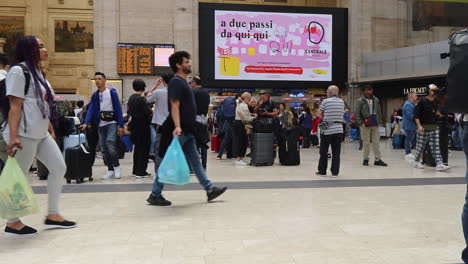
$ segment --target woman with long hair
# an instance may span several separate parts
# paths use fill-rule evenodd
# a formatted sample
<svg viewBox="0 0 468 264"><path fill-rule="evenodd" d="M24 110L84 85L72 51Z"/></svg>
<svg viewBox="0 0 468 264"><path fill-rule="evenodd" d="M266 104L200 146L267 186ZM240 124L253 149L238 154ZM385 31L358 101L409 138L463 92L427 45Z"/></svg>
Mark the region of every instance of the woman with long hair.
<svg viewBox="0 0 468 264"><path fill-rule="evenodd" d="M14 55L14 65L22 64L28 71L19 66L12 67L8 73L6 80L7 94L10 104L10 109L8 115L8 122L3 131L4 140L8 143L7 154L12 156L17 149L16 160L26 176L35 157L48 168L50 173L48 179L48 214L45 220L45 228L71 228L76 227L76 223L67 220L59 214L59 202L66 165L58 145L54 140L55 136L51 122L56 122L58 118L54 100L54 93L41 68L41 61L48 60L48 52L41 40L34 36L25 36L18 39ZM7 236L28 236L37 234L37 230L22 223L19 218L8 220L4 234ZM26 79L26 74L30 75L29 89L25 89Z"/></svg>
<svg viewBox="0 0 468 264"><path fill-rule="evenodd" d="M241 95L239 104L237 105L235 119L233 123L233 153L236 160L235 164L243 166L249 165L241 159L245 156L248 143L248 137L246 131L246 125L251 124L253 120L255 115L251 115L251 114L248 108L249 103L251 100L251 93L246 92Z"/></svg>

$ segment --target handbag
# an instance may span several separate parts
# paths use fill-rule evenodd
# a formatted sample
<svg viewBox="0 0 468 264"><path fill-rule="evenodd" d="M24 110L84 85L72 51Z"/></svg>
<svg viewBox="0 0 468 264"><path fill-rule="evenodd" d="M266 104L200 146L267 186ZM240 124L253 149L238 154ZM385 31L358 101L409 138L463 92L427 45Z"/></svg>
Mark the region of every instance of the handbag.
<svg viewBox="0 0 468 264"><path fill-rule="evenodd" d="M115 116L113 111L101 111L100 114L100 118L103 122L104 121L108 122L113 121L115 120Z"/></svg>
<svg viewBox="0 0 468 264"><path fill-rule="evenodd" d="M373 114L372 115L364 120L364 123L365 127L370 127L377 126L377 121L376 116L377 115Z"/></svg>
<svg viewBox="0 0 468 264"><path fill-rule="evenodd" d="M364 120L364 123L365 127L371 127L378 126L377 119L377 117L375 113L374 112L374 104L372 104L372 112L370 116Z"/></svg>

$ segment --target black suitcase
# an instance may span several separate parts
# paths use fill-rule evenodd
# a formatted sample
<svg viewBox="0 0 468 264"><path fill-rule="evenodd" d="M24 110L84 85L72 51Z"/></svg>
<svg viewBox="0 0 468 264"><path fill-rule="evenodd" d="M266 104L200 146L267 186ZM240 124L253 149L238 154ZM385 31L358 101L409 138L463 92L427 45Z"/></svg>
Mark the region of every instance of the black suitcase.
<svg viewBox="0 0 468 264"><path fill-rule="evenodd" d="M125 157L126 150L126 146L124 142L123 141L119 135L117 138L117 147L118 155L118 159L124 159Z"/></svg>
<svg viewBox="0 0 468 264"><path fill-rule="evenodd" d="M311 142L312 146L318 146L319 144L319 139L317 134L311 134Z"/></svg>
<svg viewBox="0 0 468 264"><path fill-rule="evenodd" d="M274 132L275 128L275 119L273 118L257 118L253 120L253 131L256 133L269 133Z"/></svg>
<svg viewBox="0 0 468 264"><path fill-rule="evenodd" d="M89 178L89 181L93 181L92 174L93 159L92 154L86 147L84 144L80 144L80 145L66 149L65 152L65 162L67 166L67 170L65 176L67 183L71 183L72 180L75 180L77 184L84 182L84 178Z"/></svg>
<svg viewBox="0 0 468 264"><path fill-rule="evenodd" d="M283 129L281 136L281 141L279 147L279 160L282 165L300 165L300 149L299 142L300 132L299 128L293 127L291 128Z"/></svg>
<svg viewBox="0 0 468 264"><path fill-rule="evenodd" d="M429 143L427 143L423 152L423 156L422 161L423 159L423 164L424 164L430 167L434 167L436 166L436 162L434 157L433 156L430 148Z"/></svg>
<svg viewBox="0 0 468 264"><path fill-rule="evenodd" d="M274 133L253 133L252 140L251 156L251 160L250 164L253 166L272 166L274 163Z"/></svg>
<svg viewBox="0 0 468 264"><path fill-rule="evenodd" d="M47 180L49 175L49 171L45 165L41 162L38 159L37 162L37 174L40 180Z"/></svg>

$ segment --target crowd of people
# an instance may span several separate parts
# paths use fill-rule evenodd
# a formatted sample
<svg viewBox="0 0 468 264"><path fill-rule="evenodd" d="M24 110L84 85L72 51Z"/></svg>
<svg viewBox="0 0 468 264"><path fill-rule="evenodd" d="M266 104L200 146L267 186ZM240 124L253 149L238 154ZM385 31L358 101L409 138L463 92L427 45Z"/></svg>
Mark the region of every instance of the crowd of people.
<svg viewBox="0 0 468 264"><path fill-rule="evenodd" d="M173 204L162 195L164 187L157 174L159 165L172 139L177 137L191 169L206 192L208 201L214 200L226 191L228 187L216 187L207 177L207 151L210 140L210 97L207 89L203 88L200 76L189 77L191 71L191 55L183 50L170 55L169 63L174 74L164 74L150 90L142 79L135 79L132 84L134 92L128 100L126 112L122 107L117 90L106 87L106 74L97 71L94 77L97 90L92 94L88 105L80 101L72 114L81 117L80 129L86 133L87 147L94 159L97 148L102 152L107 171L102 180L119 179L123 176L119 160L118 143L121 137L129 133L134 146L132 174L138 178L152 177L152 173L148 171L149 160L153 159L155 164L153 188L147 200L150 205L167 206ZM303 148L318 147L320 155L316 175L327 176L328 160L331 159L331 177L339 177L341 146L351 127L358 129L363 150L363 166L369 166L371 148L374 155L374 166L388 166L381 158L379 128L384 124L381 105L371 86L364 86L362 97L357 100L354 111L350 113L346 104L340 97L340 88L333 85L327 88L325 99L310 107L304 103L299 111L284 103L276 104L266 90L260 90L257 98L246 92L234 97L227 97L215 110L217 134L223 138L217 157L220 161L224 154L239 166L249 165L245 160L249 146L252 152L256 136L261 129L274 135L274 144L265 147L276 153L275 145L279 146L280 159L296 148L289 143ZM54 99L54 92L41 69L41 61L48 60L48 52L41 40L32 36L20 37L12 66L7 73L3 67L9 65L7 60L0 58L0 78L5 79L9 110L2 112L2 135L0 145L1 160L14 155L26 176L35 158L48 169L48 213L44 223L50 228L72 228L76 226L75 222L66 220L59 212L59 199L66 167L61 148L57 142L57 124L62 116ZM460 149L463 130L458 129L467 118L459 114L452 115L459 125L449 131L439 124L446 124L450 115L443 107L443 90L434 85L429 85L429 95L420 99L411 92L401 111L396 111L394 117L395 129L398 125L406 136L405 143L405 158L414 162L415 168L422 169L423 153L428 145L436 164L436 171L449 170L446 148L448 144L446 138L452 131L454 145ZM16 219L9 219L4 233L11 236L35 235L38 231Z"/></svg>

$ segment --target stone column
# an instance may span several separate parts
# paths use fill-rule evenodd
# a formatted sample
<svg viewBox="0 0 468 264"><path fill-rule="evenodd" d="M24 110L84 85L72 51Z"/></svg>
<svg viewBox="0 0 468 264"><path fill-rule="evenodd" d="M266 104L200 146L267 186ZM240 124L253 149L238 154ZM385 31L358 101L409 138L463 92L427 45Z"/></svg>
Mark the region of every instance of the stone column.
<svg viewBox="0 0 468 264"><path fill-rule="evenodd" d="M116 58L117 50L117 43L119 42L120 22L120 0L94 0L94 41L95 63L95 71L99 71L104 72L109 79L116 78L118 77L117 70L117 62Z"/></svg>
<svg viewBox="0 0 468 264"><path fill-rule="evenodd" d="M4 53L4 47L6 43L6 39L4 38L0 38L0 53Z"/></svg>
<svg viewBox="0 0 468 264"><path fill-rule="evenodd" d="M198 39L198 0L174 0L174 12L173 10L174 18L174 25L173 23L174 31L174 42L176 45L177 50L185 50L189 52L192 56L192 70L195 74L199 72Z"/></svg>

